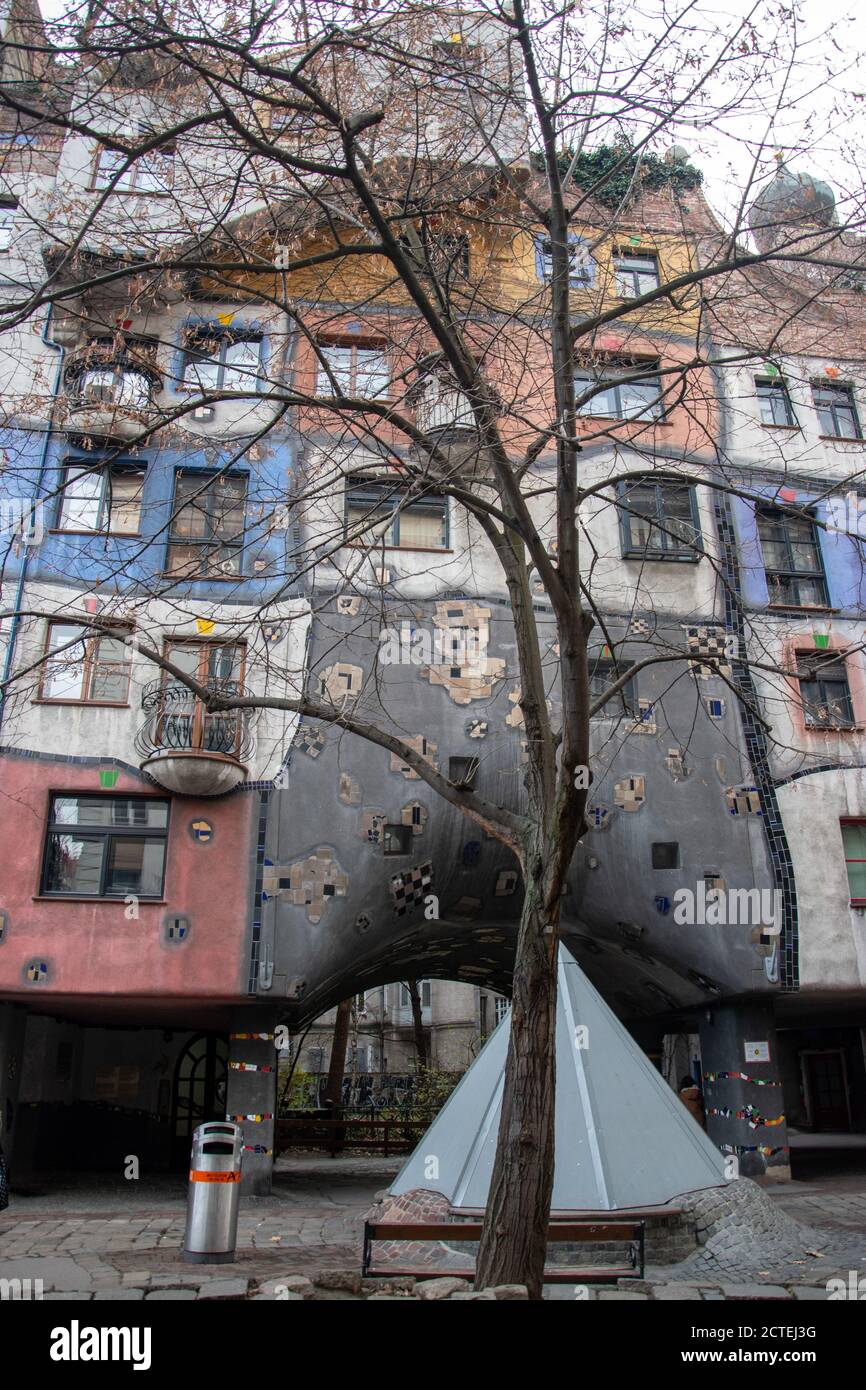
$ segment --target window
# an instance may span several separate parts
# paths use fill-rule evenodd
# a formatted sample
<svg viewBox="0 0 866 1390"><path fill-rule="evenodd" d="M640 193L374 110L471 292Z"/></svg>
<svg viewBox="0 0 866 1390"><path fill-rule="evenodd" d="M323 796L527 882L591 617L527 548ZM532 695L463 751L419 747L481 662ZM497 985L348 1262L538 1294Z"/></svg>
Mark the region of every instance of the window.
<svg viewBox="0 0 866 1390"><path fill-rule="evenodd" d="M128 156L121 152L103 148L99 151L92 186L96 191L111 188L116 192L133 192L141 194L168 193L173 186L175 149L173 145L167 144L139 157L128 168L124 169ZM150 132L144 129L138 132L136 139L143 141L149 138Z"/></svg>
<svg viewBox="0 0 866 1390"><path fill-rule="evenodd" d="M12 250L18 205L16 200L0 201L0 253L5 253Z"/></svg>
<svg viewBox="0 0 866 1390"><path fill-rule="evenodd" d="M413 830L411 825L395 824L385 824L383 828L383 848L385 856L394 855L404 855L409 853L412 848Z"/></svg>
<svg viewBox="0 0 866 1390"><path fill-rule="evenodd" d="M177 577L229 578L241 575L247 489L247 477L221 474L214 479L199 473L177 473L175 483L166 572Z"/></svg>
<svg viewBox="0 0 866 1390"><path fill-rule="evenodd" d="M809 518L796 518L772 508L758 508L757 513L758 527L771 605L794 607L825 607L829 601L816 529Z"/></svg>
<svg viewBox="0 0 866 1390"><path fill-rule="evenodd" d="M160 716L155 725L154 743L159 747L185 750L200 749L232 756L237 753L244 730L244 712L238 709L208 712L201 701L186 686L165 672L162 683L162 703ZM244 644L217 642L167 642L165 652L168 660L207 689L224 693L237 693L242 688L245 660Z"/></svg>
<svg viewBox="0 0 866 1390"><path fill-rule="evenodd" d="M624 419L663 419L664 410L661 398L662 385L656 361L595 370L580 367L575 373L575 389L579 397L592 387L598 388L592 396L578 406L578 414ZM640 375L640 380L625 380L636 374Z"/></svg>
<svg viewBox="0 0 866 1390"><path fill-rule="evenodd" d="M508 998L497 995L494 999L494 1010L495 1024L498 1025L504 1018L510 1006L510 1002Z"/></svg>
<svg viewBox="0 0 866 1390"><path fill-rule="evenodd" d="M146 470L141 464L129 462L87 469L68 464L65 470L57 527L60 531L139 535L141 509Z"/></svg>
<svg viewBox="0 0 866 1390"><path fill-rule="evenodd" d="M862 820L847 819L840 822L848 879L850 899L852 905L866 905L866 821Z"/></svg>
<svg viewBox="0 0 866 1390"><path fill-rule="evenodd" d="M122 898L131 893L139 897L161 898L163 885L169 801L154 798L83 796L52 795L46 846L42 891L47 894L83 896L99 898Z"/></svg>
<svg viewBox="0 0 866 1390"><path fill-rule="evenodd" d="M796 421L786 383L780 376L772 378L755 378L755 384L762 424L770 426L796 426Z"/></svg>
<svg viewBox="0 0 866 1390"><path fill-rule="evenodd" d="M632 678L596 713L595 718L620 718L623 714L637 718L638 709L636 685ZM593 703L604 695L623 671L616 672L613 661L597 657L591 667L589 676L590 698Z"/></svg>
<svg viewBox="0 0 866 1390"><path fill-rule="evenodd" d="M449 758L449 781L458 787L469 788L473 786L478 773L479 761L478 757L468 757L458 756Z"/></svg>
<svg viewBox="0 0 866 1390"><path fill-rule="evenodd" d="M800 683L800 694L807 729L849 729L854 727L854 715L844 658L828 658L826 652L797 652L797 676Z"/></svg>
<svg viewBox="0 0 866 1390"><path fill-rule="evenodd" d="M673 480L647 481L619 485L618 494L623 541L623 553L626 558L689 560L695 561L700 558L701 540L696 498L692 487Z"/></svg>
<svg viewBox="0 0 866 1390"><path fill-rule="evenodd" d="M383 346L366 346L354 344L320 343L316 345L327 368L320 361L317 382L317 394L332 397L336 387L341 394L369 399L378 399L388 395L390 388L390 375L387 357Z"/></svg>
<svg viewBox="0 0 866 1390"><path fill-rule="evenodd" d="M77 406L103 406L131 410L145 410L151 403L154 391L158 389L159 377L155 369L157 345L153 340L127 340L126 351L118 351L113 340L95 340L66 374L66 390Z"/></svg>
<svg viewBox="0 0 866 1390"><path fill-rule="evenodd" d="M437 495L429 495L404 502L405 491L399 483L383 483L361 478L350 478L347 485L346 504L346 537L351 543L370 544L378 543L393 547L409 549L444 549L447 545L447 499Z"/></svg>
<svg viewBox="0 0 866 1390"><path fill-rule="evenodd" d="M187 332L182 371L183 389L205 393L211 391L258 391L261 380L262 356L262 339L260 335L248 334L240 336L211 327L196 328Z"/></svg>
<svg viewBox="0 0 866 1390"><path fill-rule="evenodd" d="M417 982L418 992L422 1009L429 1009L431 1005L431 981L427 980ZM400 989L400 1003L401 1007L406 1008L410 1007L411 1001L409 989L406 984L401 984Z"/></svg>
<svg viewBox="0 0 866 1390"><path fill-rule="evenodd" d="M821 435L849 439L861 439L862 434L851 387L830 385L816 384L812 388L813 399L818 415Z"/></svg>
<svg viewBox="0 0 866 1390"><path fill-rule="evenodd" d="M127 704L130 673L130 658L122 639L86 634L86 629L78 624L49 623L39 698L46 701Z"/></svg>
<svg viewBox="0 0 866 1390"><path fill-rule="evenodd" d="M595 264L589 250L588 243L578 236L569 236L569 284L575 288L584 288L593 285ZM536 263L538 276L541 281L548 282L552 279L552 246L549 238L536 238Z"/></svg>
<svg viewBox="0 0 866 1390"><path fill-rule="evenodd" d="M659 287L659 274L657 258L653 255L620 254L613 258L616 293L618 297L627 299L636 298L650 292Z"/></svg>
<svg viewBox="0 0 866 1390"><path fill-rule="evenodd" d="M651 861L653 869L662 870L679 868L679 842L651 842Z"/></svg>

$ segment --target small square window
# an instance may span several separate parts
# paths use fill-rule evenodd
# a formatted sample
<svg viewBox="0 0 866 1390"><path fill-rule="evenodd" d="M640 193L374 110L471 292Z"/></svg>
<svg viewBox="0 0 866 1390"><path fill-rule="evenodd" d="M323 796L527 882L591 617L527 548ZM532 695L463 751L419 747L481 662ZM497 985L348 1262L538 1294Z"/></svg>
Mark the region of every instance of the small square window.
<svg viewBox="0 0 866 1390"><path fill-rule="evenodd" d="M679 842L652 842L651 849L652 868L656 869L667 870L679 867Z"/></svg>
<svg viewBox="0 0 866 1390"><path fill-rule="evenodd" d="M655 255L640 255L622 254L613 257L613 265L617 297L628 299L637 298L659 287L659 275L658 262Z"/></svg>
<svg viewBox="0 0 866 1390"><path fill-rule="evenodd" d="M601 658L594 661L590 658L591 667L589 676L590 698L592 703L603 697L628 666L627 661L616 668L611 660ZM638 704L636 684L632 678L592 717L614 719L625 716L638 717Z"/></svg>
<svg viewBox="0 0 866 1390"><path fill-rule="evenodd" d="M464 789L473 787L477 775L479 764L478 758L472 757L449 757L449 780L455 785Z"/></svg>
<svg viewBox="0 0 866 1390"><path fill-rule="evenodd" d="M382 835L383 851L386 856L397 855L404 855L410 853L412 848L413 832L411 825L395 824L385 824L382 828Z"/></svg>
<svg viewBox="0 0 866 1390"><path fill-rule="evenodd" d="M845 661L824 652L797 652L797 669L802 707L807 729L845 730L854 728L854 714Z"/></svg>

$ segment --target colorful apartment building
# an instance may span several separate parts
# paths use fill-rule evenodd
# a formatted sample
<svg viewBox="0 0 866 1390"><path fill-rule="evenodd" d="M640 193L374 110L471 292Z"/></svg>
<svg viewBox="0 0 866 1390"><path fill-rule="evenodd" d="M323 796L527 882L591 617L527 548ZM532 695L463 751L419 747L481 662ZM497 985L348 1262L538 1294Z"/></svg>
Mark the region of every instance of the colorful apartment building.
<svg viewBox="0 0 866 1390"><path fill-rule="evenodd" d="M209 711L176 672L193 677L209 694L289 701L301 692L374 721L448 775L496 804L519 808L522 794L524 730L508 588L476 524L446 491L406 489L420 446L396 420L432 442L452 481L483 490L490 475L469 402L384 257L335 269L319 260L335 212L318 221L289 196L230 204L220 227L251 264L218 276L196 266L196 221L209 227L238 152L224 147L208 200L191 174L216 165L214 145L156 155L117 186L116 153L81 134L6 149L3 254L10 295L40 283L47 270L67 288L59 307L10 327L0 343L5 503L18 507L27 531L8 549L2 581L5 676L16 676L1 709L0 1098L13 1169L50 1163L62 1140L79 1162L116 1165L131 1151L155 1166L184 1161L194 1123L217 1115L240 1117L245 1127L247 1187L264 1191L270 1179L279 1030L296 1032L349 996L397 988L407 978L507 995L521 885L511 852L438 797L399 754L339 727L274 705ZM698 186L669 186L631 201L613 223L601 202L583 207L572 256L575 328L606 305L621 315L579 342L581 517L599 622L592 639L592 694L600 697L620 663L663 655L593 719L591 806L563 901L562 938L610 1004L651 1052L676 1035L697 1036L712 1138L741 1159L744 1172L790 1171L785 1115L801 1128L866 1129L863 767L860 542L825 523L862 454L863 348L853 333L843 358L815 355L843 312L848 322L863 322L858 293L830 278L801 335L780 338L768 362L758 361L757 306L692 289L636 315L627 303L715 255L722 234ZM502 436L515 459L545 423L550 398L549 249L543 230L520 219L484 148L469 147L458 171L468 188L439 232L439 262L502 402ZM91 120L144 125L157 119L144 90L92 94ZM556 522L544 492L555 464L552 448L536 453L532 507L553 555ZM783 263L754 273L754 301L803 294L796 273ZM504 137L517 179L536 179L518 116L509 108ZM532 596L554 669L553 617L540 585ZM709 892L744 905L736 921L705 910ZM359 405L351 416L320 405L338 386ZM805 654L839 652L838 662L798 677ZM472 40L502 64L493 21ZM275 236L303 271L273 270ZM157 247L192 263L152 271ZM437 44L452 43L456 11L444 11ZM68 253L84 216L88 234L75 258Z"/></svg>

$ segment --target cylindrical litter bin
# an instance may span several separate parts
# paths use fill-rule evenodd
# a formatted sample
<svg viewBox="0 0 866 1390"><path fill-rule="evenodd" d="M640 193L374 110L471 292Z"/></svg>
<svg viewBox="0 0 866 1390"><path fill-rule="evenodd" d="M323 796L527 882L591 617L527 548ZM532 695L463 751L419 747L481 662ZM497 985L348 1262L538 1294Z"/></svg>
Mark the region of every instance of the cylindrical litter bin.
<svg viewBox="0 0 866 1390"><path fill-rule="evenodd" d="M241 1180L242 1130L240 1125L223 1122L210 1122L199 1126L194 1132L190 1167L187 1218L184 1242L184 1260L194 1263L224 1263L234 1261Z"/></svg>

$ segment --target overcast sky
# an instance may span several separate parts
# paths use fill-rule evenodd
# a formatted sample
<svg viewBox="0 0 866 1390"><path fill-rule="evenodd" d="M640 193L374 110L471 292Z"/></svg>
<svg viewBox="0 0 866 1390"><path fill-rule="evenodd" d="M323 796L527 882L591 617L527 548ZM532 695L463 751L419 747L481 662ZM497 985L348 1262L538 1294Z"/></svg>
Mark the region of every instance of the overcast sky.
<svg viewBox="0 0 866 1390"><path fill-rule="evenodd" d="M690 128L673 133L666 143L682 143L705 175L705 191L716 211L726 218L735 212L745 184L751 176L754 156L762 150L754 181L759 185L772 175L777 150L798 170L806 168L832 185L844 217L853 202L862 207L866 156L866 0L793 0L798 21L798 56L782 98L786 107L768 127L766 91L744 115L704 121L698 129ZM755 9L755 0L698 0L689 15L706 34L711 48L714 27L728 29L732 20ZM653 33L653 17L683 9L686 0L671 6L668 0L643 0L631 9ZM767 1L761 37L770 39L774 14L791 13L791 3ZM68 0L39 0L45 18L58 18L68 7ZM381 10L389 7L389 0L380 1Z"/></svg>

